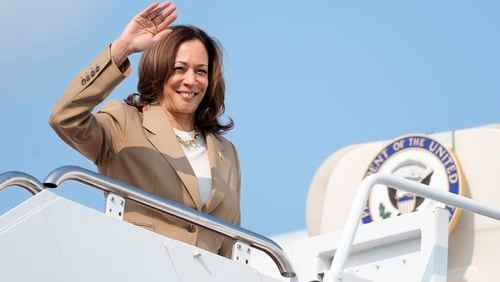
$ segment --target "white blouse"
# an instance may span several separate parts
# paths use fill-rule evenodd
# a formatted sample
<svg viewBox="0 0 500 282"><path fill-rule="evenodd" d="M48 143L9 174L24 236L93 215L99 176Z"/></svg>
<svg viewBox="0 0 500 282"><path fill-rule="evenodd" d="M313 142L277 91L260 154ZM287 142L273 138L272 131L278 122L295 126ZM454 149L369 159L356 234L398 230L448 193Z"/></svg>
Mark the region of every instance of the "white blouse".
<svg viewBox="0 0 500 282"><path fill-rule="evenodd" d="M198 179L200 197L202 205L205 205L211 195L212 185L211 171L209 162L207 146L204 138L202 135L197 138L195 143L191 145L186 145L179 143L184 152L194 172ZM195 131L186 132L173 128L174 132L177 136L179 138L186 141L194 139Z"/></svg>

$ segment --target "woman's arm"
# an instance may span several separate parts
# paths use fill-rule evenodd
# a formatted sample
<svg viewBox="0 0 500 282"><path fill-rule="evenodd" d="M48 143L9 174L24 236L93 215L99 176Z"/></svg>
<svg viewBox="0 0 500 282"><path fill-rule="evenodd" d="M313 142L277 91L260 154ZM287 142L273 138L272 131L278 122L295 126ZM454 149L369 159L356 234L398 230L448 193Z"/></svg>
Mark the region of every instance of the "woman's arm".
<svg viewBox="0 0 500 282"><path fill-rule="evenodd" d="M237 211L233 218L232 217L231 223L240 226L241 224L241 206L240 202L241 188L241 177L240 162L238 154L234 144L231 143L234 152L235 160L236 175L237 179L237 185L236 189L237 193L236 200L237 202L235 203ZM235 241L229 238L224 238L221 247L218 252L218 254L227 258L231 259L233 246Z"/></svg>
<svg viewBox="0 0 500 282"><path fill-rule="evenodd" d="M111 92L130 72L130 65L127 58L130 54L143 51L151 47L171 31L167 28L176 18L175 6L167 2L160 5L156 3L151 5L132 19L118 38L90 64L74 78L61 98L57 102L49 119L49 123L63 140L85 156L98 164L103 162L111 156L119 147L121 140L121 134L120 121L124 120L125 111L117 108L115 116L104 116L98 119L90 112L107 97Z"/></svg>
<svg viewBox="0 0 500 282"><path fill-rule="evenodd" d="M69 145L97 164L106 159L108 155L112 154L117 145L120 140L117 140L118 134L120 132L118 122L114 122L111 118L106 122L102 123L97 120L95 116L91 113L95 106L102 102L110 93L130 72L130 67L126 68L124 73L113 63L108 47L73 79L66 90L64 94L56 103L48 122L58 135ZM114 136L115 138L107 137Z"/></svg>

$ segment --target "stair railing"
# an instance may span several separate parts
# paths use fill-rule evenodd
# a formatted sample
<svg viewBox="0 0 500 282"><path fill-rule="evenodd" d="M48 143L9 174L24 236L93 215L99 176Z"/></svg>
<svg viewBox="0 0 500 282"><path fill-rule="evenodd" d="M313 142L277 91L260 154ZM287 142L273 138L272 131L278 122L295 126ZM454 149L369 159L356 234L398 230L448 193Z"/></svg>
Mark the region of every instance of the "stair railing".
<svg viewBox="0 0 500 282"><path fill-rule="evenodd" d="M290 262L282 248L272 240L268 238L224 221L209 215L187 207L183 205L147 192L133 186L80 167L74 166L63 166L52 171L45 179L42 183L49 188L54 188L58 186L63 182L69 180L74 180L101 190L105 192L112 193L140 204L168 214L188 222L208 229L235 240L241 241L269 255L276 264L282 276L287 277L295 277L295 272Z"/></svg>

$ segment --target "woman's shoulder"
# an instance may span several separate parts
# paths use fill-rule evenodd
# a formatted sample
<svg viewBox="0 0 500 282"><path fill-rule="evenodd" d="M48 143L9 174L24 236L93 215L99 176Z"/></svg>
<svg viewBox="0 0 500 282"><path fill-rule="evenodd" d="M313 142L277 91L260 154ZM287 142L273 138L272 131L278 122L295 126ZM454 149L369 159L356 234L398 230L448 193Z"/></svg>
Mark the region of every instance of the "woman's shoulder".
<svg viewBox="0 0 500 282"><path fill-rule="evenodd" d="M122 101L116 100L110 100L102 105L97 112L99 114L107 114L120 123L125 122L131 119L142 119L142 115L136 107L128 105Z"/></svg>
<svg viewBox="0 0 500 282"><path fill-rule="evenodd" d="M216 139L222 144L222 147L229 148L230 148L236 152L236 148L234 144L223 135L221 134L213 134Z"/></svg>
<svg viewBox="0 0 500 282"><path fill-rule="evenodd" d="M122 101L116 100L110 100L102 105L102 107L97 111L107 113L112 115L129 114L139 114L139 112L136 107L128 105Z"/></svg>

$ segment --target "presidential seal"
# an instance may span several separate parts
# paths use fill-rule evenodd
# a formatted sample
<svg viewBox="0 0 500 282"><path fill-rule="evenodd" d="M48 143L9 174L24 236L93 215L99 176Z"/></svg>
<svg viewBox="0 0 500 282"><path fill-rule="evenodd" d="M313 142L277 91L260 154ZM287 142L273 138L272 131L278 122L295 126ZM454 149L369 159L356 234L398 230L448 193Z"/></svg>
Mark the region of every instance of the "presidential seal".
<svg viewBox="0 0 500 282"><path fill-rule="evenodd" d="M429 189L439 189L459 195L463 195L461 170L456 158L452 152L439 142L426 136L418 135L411 135L395 140L382 149L369 165L364 178L374 173L387 173L429 185ZM452 230L458 219L460 210L428 199L399 190L395 187L389 187L382 185L376 185L372 189L362 217L363 224L413 212L414 211L439 207L447 209L449 213L449 230Z"/></svg>

